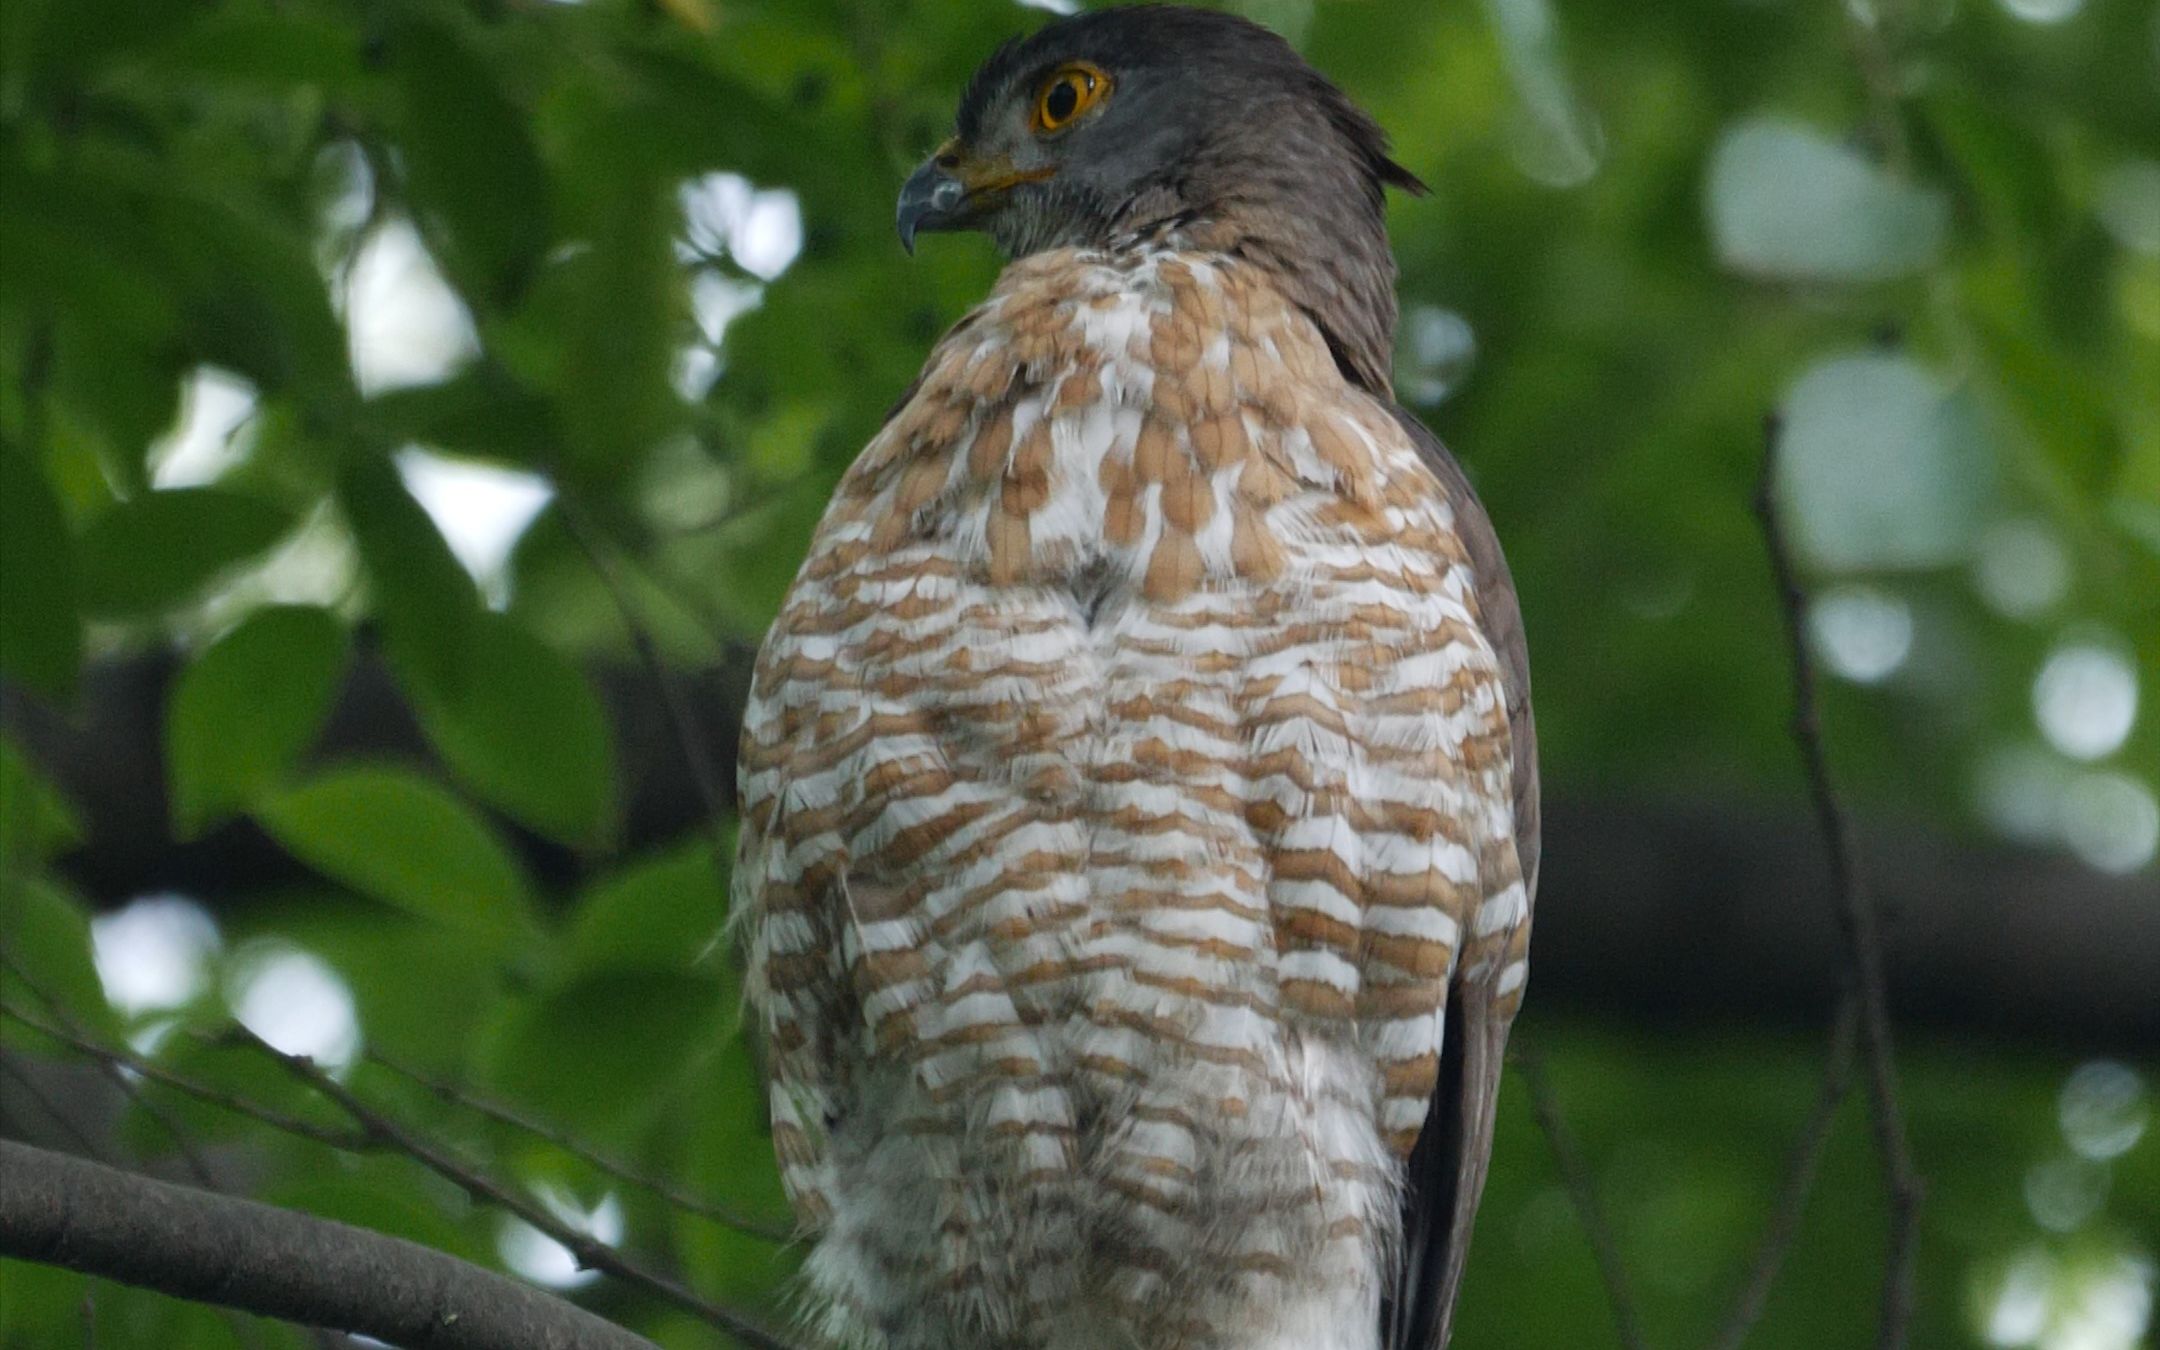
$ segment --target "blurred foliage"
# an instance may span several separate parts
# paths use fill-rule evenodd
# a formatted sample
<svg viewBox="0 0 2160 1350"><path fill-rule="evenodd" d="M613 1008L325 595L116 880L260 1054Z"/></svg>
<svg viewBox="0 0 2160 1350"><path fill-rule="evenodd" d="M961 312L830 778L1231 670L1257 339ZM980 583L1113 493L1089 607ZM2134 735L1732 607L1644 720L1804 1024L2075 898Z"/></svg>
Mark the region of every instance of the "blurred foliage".
<svg viewBox="0 0 2160 1350"><path fill-rule="evenodd" d="M1036 16L998 0L880 5L861 0L376 0L11 0L0 12L0 675L66 708L85 659L174 642L189 655L165 716L173 823L184 836L248 815L324 879L211 917L181 901L148 901L95 921L46 864L81 828L16 746L0 744L5 946L76 1023L290 1112L319 1111L264 1065L185 1034L232 1014L349 1067L353 1085L547 1192L716 1298L775 1308L791 1258L610 1180L570 1154L446 1105L355 1054L362 1046L476 1086L714 1199L768 1215L780 1208L731 975L712 951L725 893L706 840L619 858L616 745L582 662L631 649L630 614L673 663L696 664L760 632L831 486L942 329L988 286L998 262L978 240L938 240L908 263L890 237L894 185L940 134L973 63ZM1508 543L1529 616L1551 790L1793 793L1785 681L1749 500L1768 413L1783 409L1784 495L1817 576L1835 753L1858 806L2069 849L2115 871L2150 866L2160 683L2160 11L2140 0L1486 0L1485 4L1249 2L1376 112L1433 195L1392 204L1405 308L1401 388L1468 462ZM2137 1073L2004 1050L1940 1044L1916 1053L1909 1100L1930 1196L1916 1344L2128 1348L2147 1333L2160 1228L2160 1162ZM1812 1096L1818 1047L1802 1039L1546 1024L1556 1082L1602 1182L1657 1345L1700 1342L1768 1205L1784 1142ZM1510 1095L1464 1316L1464 1345L1579 1346L1606 1335L1595 1273L1523 1102ZM529 1244L395 1158L344 1159L177 1098L171 1114L207 1146L243 1150L263 1196L546 1277ZM1863 1129L1849 1114L1756 1347L1862 1343L1882 1221ZM355 640L381 648L450 776L310 756ZM97 1300L108 1344L300 1344L288 1332L108 1288ZM84 1286L71 1275L4 1266L0 1343L69 1344ZM504 559L476 560L459 528L482 500L429 491L449 471L544 504ZM543 894L502 837L510 821L581 851L600 877L580 894ZM716 1336L622 1290L579 1285L579 1297L676 1347ZM148 1159L174 1148L152 1120L129 1116L127 1142ZM0 1044L37 1055L54 1048L9 1023Z"/></svg>

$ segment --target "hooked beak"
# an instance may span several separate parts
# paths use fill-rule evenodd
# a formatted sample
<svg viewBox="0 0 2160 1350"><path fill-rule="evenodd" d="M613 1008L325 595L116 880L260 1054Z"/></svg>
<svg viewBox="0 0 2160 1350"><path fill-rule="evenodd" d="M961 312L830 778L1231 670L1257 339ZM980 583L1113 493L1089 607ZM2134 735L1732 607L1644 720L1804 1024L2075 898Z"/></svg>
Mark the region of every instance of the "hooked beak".
<svg viewBox="0 0 2160 1350"><path fill-rule="evenodd" d="M898 198L895 223L903 248L911 254L917 234L970 228L988 213L993 203L1016 186L1049 178L1056 171L1051 168L1017 169L1006 155L977 159L955 138L948 140L905 181Z"/></svg>
<svg viewBox="0 0 2160 1350"><path fill-rule="evenodd" d="M957 229L964 223L967 189L963 182L938 163L941 155L923 163L905 182L899 195L896 214L896 227L904 250L912 256L916 235L921 232Z"/></svg>

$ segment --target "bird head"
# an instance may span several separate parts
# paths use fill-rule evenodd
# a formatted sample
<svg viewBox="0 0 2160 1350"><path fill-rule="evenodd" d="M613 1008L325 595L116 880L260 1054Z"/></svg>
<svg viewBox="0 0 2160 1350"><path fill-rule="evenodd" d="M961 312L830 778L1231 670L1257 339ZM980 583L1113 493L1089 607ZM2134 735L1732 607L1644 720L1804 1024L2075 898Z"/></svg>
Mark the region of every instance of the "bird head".
<svg viewBox="0 0 2160 1350"><path fill-rule="evenodd" d="M898 200L897 227L904 246L932 231L980 230L1014 258L1057 247L1103 247L1168 226L1211 248L1240 253L1276 270L1291 298L1314 313L1351 378L1383 390L1395 316L1393 265L1381 210L1387 185L1422 191L1419 181L1389 157L1386 137L1375 122L1275 33L1234 15L1165 5L1135 5L1061 19L1001 47L975 72L960 102L953 133L907 180Z"/></svg>

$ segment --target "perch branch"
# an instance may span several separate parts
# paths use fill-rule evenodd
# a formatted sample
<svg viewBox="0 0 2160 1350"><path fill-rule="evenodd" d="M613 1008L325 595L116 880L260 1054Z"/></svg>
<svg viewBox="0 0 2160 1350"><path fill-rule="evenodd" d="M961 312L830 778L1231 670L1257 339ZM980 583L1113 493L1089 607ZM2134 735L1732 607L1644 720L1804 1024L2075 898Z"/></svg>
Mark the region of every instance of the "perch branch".
<svg viewBox="0 0 2160 1350"><path fill-rule="evenodd" d="M596 1269L668 1300L760 1350L788 1350L786 1344L737 1313L702 1299L686 1288L634 1262L617 1249L564 1223L547 1210L476 1171L436 1144L372 1108L304 1057L286 1055L240 1027L230 1034L269 1057L352 1119L357 1129L342 1130L299 1119L190 1080L142 1058L71 1033L13 1007L0 1004L0 1014L88 1057L109 1064L289 1134L354 1154L395 1150L463 1189L474 1200L508 1212L567 1248L582 1268Z"/></svg>
<svg viewBox="0 0 2160 1350"><path fill-rule="evenodd" d="M554 1296L418 1244L326 1219L134 1175L89 1160L0 1140L0 1255L64 1268L177 1297L306 1325L343 1329L414 1350L655 1350L651 1343Z"/></svg>
<svg viewBox="0 0 2160 1350"><path fill-rule="evenodd" d="M677 1282L630 1259L617 1248L575 1228L535 1202L498 1183L417 1132L379 1112L305 1056L286 1054L243 1027L234 1027L234 1038L275 1062L295 1078L338 1107L369 1137L406 1155L464 1191L475 1200L508 1212L569 1250L580 1268L597 1270L673 1304L757 1350L791 1350L786 1343L741 1314L709 1302Z"/></svg>

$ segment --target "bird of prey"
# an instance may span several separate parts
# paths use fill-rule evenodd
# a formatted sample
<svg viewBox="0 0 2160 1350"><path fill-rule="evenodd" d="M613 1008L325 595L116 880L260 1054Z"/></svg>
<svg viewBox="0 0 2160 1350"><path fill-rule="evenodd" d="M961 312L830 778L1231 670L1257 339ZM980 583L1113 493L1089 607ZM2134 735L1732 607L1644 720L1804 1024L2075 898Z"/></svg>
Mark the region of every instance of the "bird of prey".
<svg viewBox="0 0 2160 1350"><path fill-rule="evenodd" d="M1524 989L1538 816L1525 652L1516 599L1490 525L1457 464L1390 395L1395 269L1383 223L1384 189L1421 190L1372 120L1276 35L1227 14L1146 5L1063 18L993 53L965 89L953 134L900 189L898 231L984 230L1011 259L986 300L938 341L919 378L841 481L760 655L742 737L736 909L749 960L748 999L767 1048L774 1144L809 1247L802 1282L809 1335L863 1350L1433 1350L1446 1342L1489 1151L1503 1045Z"/></svg>

